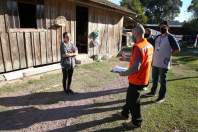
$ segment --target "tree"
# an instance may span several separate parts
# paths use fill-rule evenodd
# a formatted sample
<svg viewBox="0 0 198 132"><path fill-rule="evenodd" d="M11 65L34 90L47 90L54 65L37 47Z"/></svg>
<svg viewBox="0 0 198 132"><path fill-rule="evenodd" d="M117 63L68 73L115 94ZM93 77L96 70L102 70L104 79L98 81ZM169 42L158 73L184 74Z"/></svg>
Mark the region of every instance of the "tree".
<svg viewBox="0 0 198 132"><path fill-rule="evenodd" d="M189 13L190 12L193 12L194 17L198 18L198 0L192 0L191 3L191 4L188 8Z"/></svg>
<svg viewBox="0 0 198 132"><path fill-rule="evenodd" d="M144 7L146 8L145 13L148 18L148 22L151 23L158 23L162 21L163 20L172 20L177 16L178 16L180 12L180 8L182 5L182 1L180 0L140 0Z"/></svg>
<svg viewBox="0 0 198 132"><path fill-rule="evenodd" d="M184 23L183 28L185 32L185 34L194 34L198 33L198 18L194 18L196 19L193 19L189 21Z"/></svg>
<svg viewBox="0 0 198 132"><path fill-rule="evenodd" d="M136 19L142 23L146 23L147 22L147 18L145 14L144 15L144 10L145 10L143 6L140 1L141 0L122 0L120 3L120 5L129 9L135 12L136 14L137 12L137 18Z"/></svg>
<svg viewBox="0 0 198 132"><path fill-rule="evenodd" d="M188 11L191 12L193 12L193 16L194 16L192 19L187 22L184 23L183 27L188 34L198 33L198 0L192 0L191 3L192 4L188 7Z"/></svg>

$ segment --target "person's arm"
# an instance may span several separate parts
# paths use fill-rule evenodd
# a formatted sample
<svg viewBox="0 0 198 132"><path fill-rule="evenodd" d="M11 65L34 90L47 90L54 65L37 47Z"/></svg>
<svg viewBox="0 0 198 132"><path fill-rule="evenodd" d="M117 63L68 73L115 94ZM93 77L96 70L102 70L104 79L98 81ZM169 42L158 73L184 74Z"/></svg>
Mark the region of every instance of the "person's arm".
<svg viewBox="0 0 198 132"><path fill-rule="evenodd" d="M134 73L139 71L142 63L141 59L140 50L139 52L138 48L135 48L133 52L133 54L132 58L134 58L134 62L131 66L130 68L129 66L129 69L127 71L123 72L120 73L120 76L128 76Z"/></svg>
<svg viewBox="0 0 198 132"><path fill-rule="evenodd" d="M65 57L73 57L77 55L76 53L65 53Z"/></svg>
<svg viewBox="0 0 198 132"><path fill-rule="evenodd" d="M65 57L73 57L78 55L78 50L76 46L72 44L72 52L65 52Z"/></svg>
<svg viewBox="0 0 198 132"><path fill-rule="evenodd" d="M176 37L174 37L171 35L169 35L169 40L172 51L172 53L173 55L179 53L181 50L179 44L175 38Z"/></svg>

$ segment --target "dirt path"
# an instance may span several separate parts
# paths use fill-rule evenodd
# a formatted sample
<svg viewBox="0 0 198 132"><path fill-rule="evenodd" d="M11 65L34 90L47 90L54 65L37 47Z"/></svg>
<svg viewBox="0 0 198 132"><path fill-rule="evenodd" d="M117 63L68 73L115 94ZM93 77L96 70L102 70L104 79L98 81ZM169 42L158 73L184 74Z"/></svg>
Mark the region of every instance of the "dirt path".
<svg viewBox="0 0 198 132"><path fill-rule="evenodd" d="M9 95L9 97L4 97L0 98L0 105L8 108L10 110L6 111L0 112L0 131L25 131L29 132L32 131L69 131L67 132L76 131L84 131L88 130L88 128L101 123L93 121L94 122L86 124L82 121L83 116L105 112L116 110L120 109L124 100L127 84L127 79L119 77L112 81L107 84L100 87L94 89L90 89L90 92L83 92L83 89L80 93L73 96L67 96L61 91L46 92L42 92L24 95L19 96ZM99 117L103 119L106 117Z"/></svg>

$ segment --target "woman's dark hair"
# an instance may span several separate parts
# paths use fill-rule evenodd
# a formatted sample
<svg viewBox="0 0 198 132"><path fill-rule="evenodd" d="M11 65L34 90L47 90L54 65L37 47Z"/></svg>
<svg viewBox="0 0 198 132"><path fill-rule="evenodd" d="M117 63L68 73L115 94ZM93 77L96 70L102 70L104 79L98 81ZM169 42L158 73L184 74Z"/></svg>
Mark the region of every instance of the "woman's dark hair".
<svg viewBox="0 0 198 132"><path fill-rule="evenodd" d="M64 32L63 34L63 38L66 38L64 37L68 36L68 32Z"/></svg>

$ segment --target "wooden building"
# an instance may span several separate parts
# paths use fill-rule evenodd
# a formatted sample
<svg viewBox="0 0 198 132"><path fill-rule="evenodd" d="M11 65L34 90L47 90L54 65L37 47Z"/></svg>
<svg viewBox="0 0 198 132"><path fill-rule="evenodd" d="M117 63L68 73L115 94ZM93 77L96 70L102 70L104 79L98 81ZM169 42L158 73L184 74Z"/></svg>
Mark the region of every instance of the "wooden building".
<svg viewBox="0 0 198 132"><path fill-rule="evenodd" d="M60 62L60 51L59 47L62 39L62 33L66 31L70 33L72 42L76 44L79 50L79 54L85 54L90 57L95 54L108 55L115 55L121 47L123 20L125 16L130 17L135 16L135 13L114 4L105 0L0 0L0 73L32 67ZM94 32L98 32L98 46L91 46L92 38L89 36Z"/></svg>

